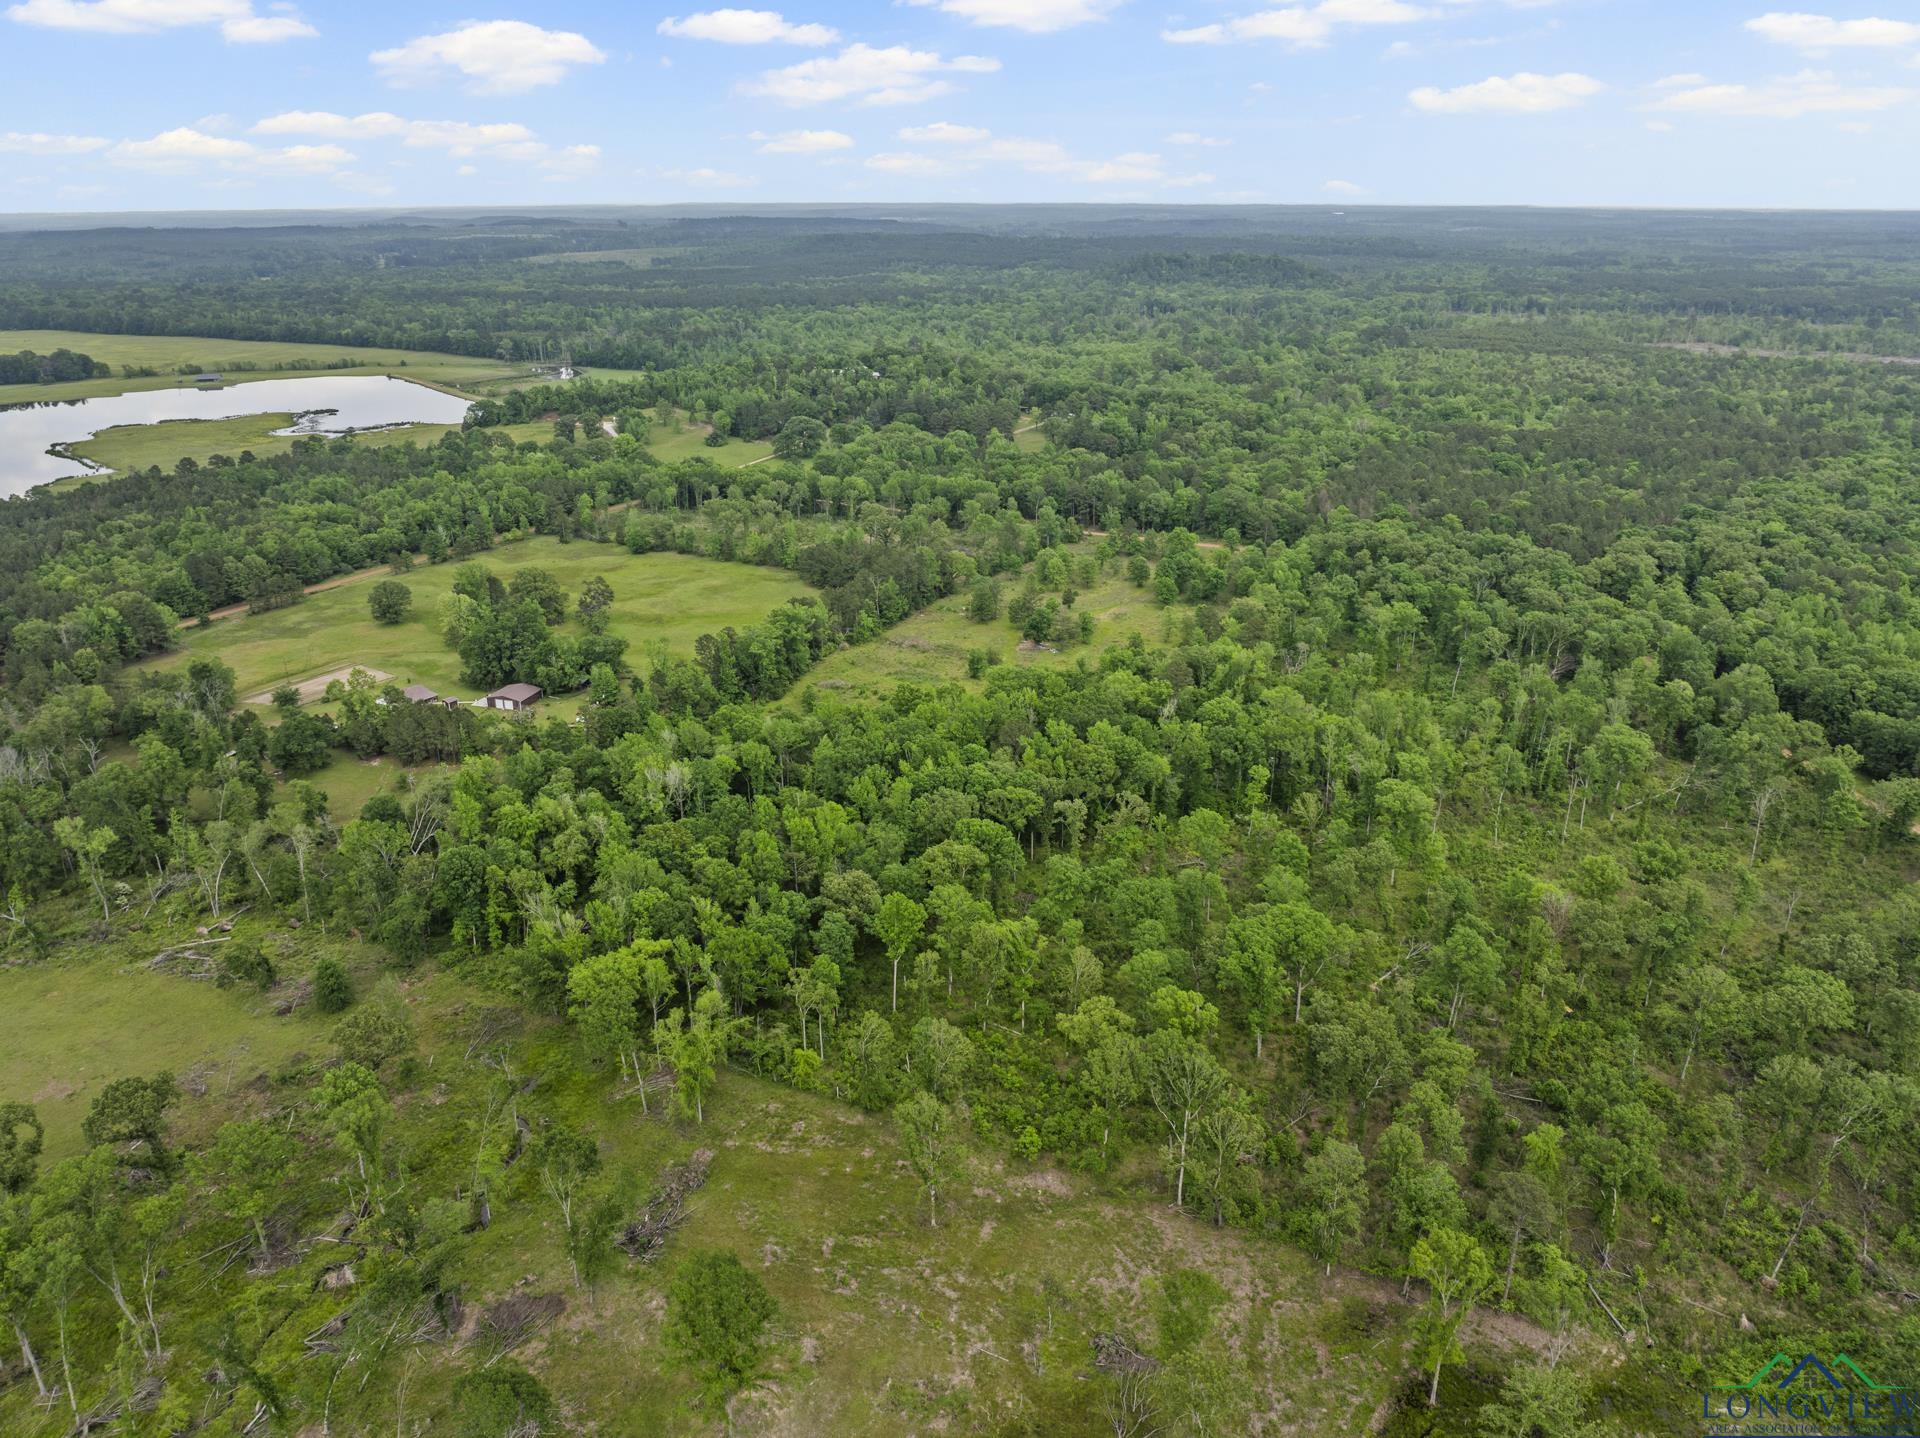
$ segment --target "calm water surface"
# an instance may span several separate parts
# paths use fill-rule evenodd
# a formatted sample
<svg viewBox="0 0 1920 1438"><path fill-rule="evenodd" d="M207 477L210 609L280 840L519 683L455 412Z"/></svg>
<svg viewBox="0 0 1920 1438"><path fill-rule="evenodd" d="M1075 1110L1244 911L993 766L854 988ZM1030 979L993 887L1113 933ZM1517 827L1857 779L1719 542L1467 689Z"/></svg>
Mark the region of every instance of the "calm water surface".
<svg viewBox="0 0 1920 1438"><path fill-rule="evenodd" d="M0 409L0 496L16 496L35 486L68 477L99 472L85 462L50 451L53 446L72 444L115 426L187 419L220 419L279 412L300 416L294 426L274 433L333 434L413 423L459 423L470 402L412 382L386 376L332 376L260 381L225 387L157 389L63 403L23 404Z"/></svg>

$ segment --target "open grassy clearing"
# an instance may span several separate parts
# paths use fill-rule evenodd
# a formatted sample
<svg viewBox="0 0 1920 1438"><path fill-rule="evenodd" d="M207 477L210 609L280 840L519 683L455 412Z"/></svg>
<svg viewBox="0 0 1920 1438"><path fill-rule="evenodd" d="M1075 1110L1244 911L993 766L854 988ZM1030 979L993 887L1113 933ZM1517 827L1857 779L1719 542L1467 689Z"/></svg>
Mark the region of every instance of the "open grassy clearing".
<svg viewBox="0 0 1920 1438"><path fill-rule="evenodd" d="M404 794L409 779L422 777L439 770L442 766L428 764L409 769L386 755L363 760L344 750L336 750L333 759L324 769L300 777L324 791L329 798L329 811L337 822L343 823L357 816L368 801L380 793Z"/></svg>
<svg viewBox="0 0 1920 1438"><path fill-rule="evenodd" d="M394 1144L409 1157L408 1195L419 1204L442 1198L462 1179L472 1128L497 1069L541 1076L514 1104L536 1133L555 1122L586 1129L598 1140L603 1173L634 1176L637 1206L665 1167L709 1149L712 1169L658 1265L620 1264L591 1297L571 1283L557 1214L529 1161L494 1187L493 1226L461 1245L450 1273L471 1318L508 1296L555 1295L565 1304L556 1321L513 1354L564 1398L579 1432L674 1435L718 1432L661 1341L664 1289L678 1260L699 1248L729 1249L762 1278L779 1306L765 1382L734 1405L740 1435L1108 1433L1107 1381L1092 1373L1090 1334L1114 1331L1151 1350L1159 1279L1202 1267L1230 1294L1217 1322L1225 1355L1251 1388L1264 1432L1359 1433L1379 1424L1411 1376L1405 1303L1393 1283L1342 1271L1328 1279L1290 1247L1172 1212L1151 1178L1100 1182L980 1149L967 1153L934 1228L892 1123L834 1100L723 1072L700 1126L618 1093L609 1073L584 1066L572 1033L430 966L398 980L420 1047L419 1067L395 1095ZM80 1117L105 1079L171 1068L188 1089L168 1121L174 1145L192 1152L227 1118L267 1116L301 1103L331 1052L330 1023L302 1007L276 1014L284 995L225 990L144 967L153 951L191 935L158 925L106 948L72 942L53 960L0 970L0 1096L40 1094L53 1157L76 1151ZM191 1331L237 1301L260 1305L258 1326L277 1330L257 1357L301 1393L318 1395L327 1369L300 1341L354 1293L329 1293L316 1281L342 1250L319 1243L267 1278L231 1270L169 1293L161 1316L171 1334ZM381 1432L394 1426L395 1377L403 1366L408 1417L443 1415L453 1379L486 1353L466 1336L407 1346L378 1381L336 1389L334 1432ZM304 978L322 951L347 961L362 1000L380 979L370 949L243 918L235 933L261 943L286 981ZM315 1146L271 1220L290 1234L321 1233L344 1203L335 1156ZM1472 1357L1524 1359L1544 1336L1522 1320L1477 1316L1464 1335ZM0 1432L51 1435L71 1426L64 1409L33 1407L28 1384L0 1394ZM167 1259L192 1268L230 1226L216 1218ZM206 1431L237 1432L247 1409L237 1406Z"/></svg>
<svg viewBox="0 0 1920 1438"><path fill-rule="evenodd" d="M446 646L437 626L437 606L453 588L454 564L418 568L403 578L415 597L409 620L393 626L376 624L368 610L368 584L347 585L310 596L302 603L263 614L238 616L184 632L179 650L155 662L174 666L198 655L215 654L235 670L239 695L246 696L354 663L386 670L399 684L421 683L468 700L479 696L460 681L460 657ZM698 635L728 625L743 627L757 622L783 602L813 592L796 577L775 570L667 553L632 555L619 546L590 542L563 543L544 537L507 544L476 558L507 581L520 568L548 569L572 597L591 574L604 575L615 594L610 631L630 642L629 658L639 662L646 643L663 639L672 651L688 655Z"/></svg>
<svg viewBox="0 0 1920 1438"><path fill-rule="evenodd" d="M0 330L0 352L74 350L114 367L110 378L47 385L31 384L0 385L0 404L59 401L163 388L194 387L190 377L174 373L182 366L223 374L228 384L309 375L391 374L475 395L533 382L526 367L478 357L384 348L272 341L250 341L188 336L140 336L42 330ZM127 379L118 374L122 365L157 369L158 376Z"/></svg>
<svg viewBox="0 0 1920 1438"><path fill-rule="evenodd" d="M1151 644L1163 641L1168 613L1147 590L1127 582L1116 563L1095 587L1080 594L1072 610L1063 612L1072 623L1082 611L1095 615L1096 626L1092 644L1063 643L1053 650L1022 648L1020 633L1004 618L982 625L967 617L967 594L950 595L912 615L868 643L826 657L799 682L796 691L815 686L870 698L884 695L899 683L964 683L978 689L984 682L967 679L967 654L977 648L995 655L1002 664L1065 670L1139 634ZM1003 577L1003 589L1009 598L1018 588L1018 577Z"/></svg>
<svg viewBox="0 0 1920 1438"><path fill-rule="evenodd" d="M1030 412L1023 412L1014 433L1010 438L1017 449L1026 452L1036 452L1044 449L1048 443L1046 437L1040 426L1040 417Z"/></svg>
<svg viewBox="0 0 1920 1438"><path fill-rule="evenodd" d="M72 446L73 454L120 474L157 465L166 471L184 457L203 463L214 454L237 456L244 450L262 457L287 451L300 436L272 433L293 423L293 415L268 413L217 420L178 420L146 425L115 426ZM386 445L405 443L430 444L461 426L446 424L417 424L355 434L352 439L355 444ZM551 425L531 422L500 427L493 432L507 434L517 442L552 440ZM62 486L96 482L112 475L80 476L56 482Z"/></svg>
<svg viewBox="0 0 1920 1438"><path fill-rule="evenodd" d="M675 411L671 420L655 420L651 427L647 448L662 462L668 463L695 458L704 458L724 468L736 468L768 458L772 453L771 442L730 438L724 446L710 447L704 442L712 427L703 423L695 423L685 411Z"/></svg>
<svg viewBox="0 0 1920 1438"><path fill-rule="evenodd" d="M121 945L104 955L90 945L74 945L58 960L0 968L0 1095L33 1103L47 1128L47 1156L53 1160L82 1150L80 1123L103 1085L117 1078L169 1070L182 1080L197 1073L206 1083L210 1103L297 1052L323 1048L327 1025L309 1013L280 1017L272 1014L273 1001L250 989L226 989L153 971L144 965L169 940L154 939L149 946Z"/></svg>

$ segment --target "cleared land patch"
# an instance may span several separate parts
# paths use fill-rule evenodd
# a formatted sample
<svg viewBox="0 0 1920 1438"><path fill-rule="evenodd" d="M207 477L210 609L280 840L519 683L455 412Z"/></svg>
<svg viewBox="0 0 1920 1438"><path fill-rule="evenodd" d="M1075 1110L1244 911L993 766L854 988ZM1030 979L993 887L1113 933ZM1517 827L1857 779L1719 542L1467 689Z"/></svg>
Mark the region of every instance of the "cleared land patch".
<svg viewBox="0 0 1920 1438"><path fill-rule="evenodd" d="M766 441L731 439L723 446L707 446L706 437L713 432L710 424L694 422L684 411L678 411L668 421L657 420L651 425L647 447L660 461L669 463L694 458L704 458L723 468L739 468L772 456L772 444Z"/></svg>
<svg viewBox="0 0 1920 1438"><path fill-rule="evenodd" d="M397 1092L392 1141L421 1164L410 1176L422 1201L444 1198L466 1174L441 1151L449 1115L478 1114L500 1071L483 1062L496 1050L544 1081L516 1105L532 1126L575 1125L595 1135L605 1172L634 1174L639 1191L701 1149L713 1155L706 1179L654 1265L621 1263L591 1298L572 1285L555 1212L528 1171L499 1183L489 1229L475 1236L451 1276L475 1314L514 1296L557 1296L553 1317L513 1354L607 1433L708 1434L717 1428L660 1340L664 1289L681 1255L715 1246L741 1255L779 1303L779 1322L765 1382L735 1405L739 1432L763 1434L957 1432L1103 1433L1109 1380L1093 1372L1092 1333L1117 1333L1151 1347L1160 1279L1191 1267L1211 1273L1228 1293L1215 1330L1271 1432L1363 1433L1411 1376L1408 1322L1415 1308L1393 1283L1342 1270L1327 1278L1296 1249L1172 1211L1152 1178L1094 1180L971 1146L935 1229L892 1122L835 1101L724 1070L699 1126L618 1095L612 1074L584 1066L573 1034L553 1020L508 1012L501 1002L429 964L399 982L421 1048L420 1076ZM174 1143L190 1150L226 1118L269 1115L299 1101L331 1054L330 1023L301 1008L280 1016L274 999L146 969L148 952L185 935L168 934L0 973L0 1092L36 1095L48 1121L51 1158L77 1151L80 1119L106 1079L170 1067L188 1086L170 1122ZM336 1250L315 1244L272 1290L229 1273L176 1300L165 1316L174 1329L212 1320L249 1282L270 1316L297 1313L275 1362L301 1364L300 1336L347 1300L313 1302ZM245 920L240 927L296 982L327 949L348 960L364 1003L378 967L363 947ZM430 1342L408 1350L410 1406L438 1412L474 1350ZM323 1183L287 1193L276 1219L300 1234L322 1231L344 1199ZM1545 1337L1525 1321L1501 1314L1499 1326L1476 1321L1463 1336L1472 1353L1523 1354ZM341 1389L334 1431L374 1431L388 1383ZM24 1413L30 1384L0 1396L0 1427Z"/></svg>
<svg viewBox="0 0 1920 1438"><path fill-rule="evenodd" d="M436 622L439 604L452 590L455 564L420 567L399 578L414 594L410 618L398 625L378 625L370 615L365 584L350 584L315 594L299 604L257 615L243 615L184 631L179 650L155 662L173 666L212 653L235 669L238 693L248 695L331 671L373 666L402 684L419 683L468 700L479 696L460 679L460 656L447 646ZM592 574L603 575L614 591L610 631L629 641L629 660L644 663L643 645L662 639L674 653L690 654L697 635L729 625L740 629L758 622L781 603L814 592L794 575L775 570L675 554L632 555L619 546L593 542L563 543L545 536L505 545L473 557L508 582L519 569L546 568L572 597Z"/></svg>
<svg viewBox="0 0 1920 1438"><path fill-rule="evenodd" d="M944 597L865 644L830 654L796 684L796 692L811 686L867 697L884 695L900 682L984 684L967 678L967 656L971 650L984 650L1002 664L1069 670L1083 660L1093 662L1103 650L1125 643L1134 632L1153 644L1163 639L1169 614L1147 590L1129 583L1114 564L1098 584L1079 594L1072 609L1062 611L1065 625L1076 624L1080 613L1093 614L1096 628L1090 645L1074 640L1043 648L1026 644L1005 617L983 625L968 618L965 593ZM1021 580L1011 575L1001 579L1005 598L1016 594Z"/></svg>

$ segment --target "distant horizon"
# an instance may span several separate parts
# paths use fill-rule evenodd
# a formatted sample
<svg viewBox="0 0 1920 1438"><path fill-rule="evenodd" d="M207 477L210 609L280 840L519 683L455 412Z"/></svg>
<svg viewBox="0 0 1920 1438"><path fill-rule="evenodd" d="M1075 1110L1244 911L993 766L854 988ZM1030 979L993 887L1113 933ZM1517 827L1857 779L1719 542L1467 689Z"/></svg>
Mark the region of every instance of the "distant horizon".
<svg viewBox="0 0 1920 1438"><path fill-rule="evenodd" d="M1040 211L1044 210L1111 211L1138 214L1164 210L1248 214L1299 212L1330 215L1353 213L1414 213L1448 211L1756 216L1768 215L1920 217L1920 206L1698 205L1490 202L1264 202L1049 200L900 200L824 200L728 201L595 201L560 203L527 202L201 208L47 211L0 211L0 227L24 230L40 228L31 221L100 221L98 228L115 228L139 220L170 219L166 228L195 228L194 221L216 222L230 217L346 217L376 219L426 215L456 217L522 212L547 217L629 211L673 217L749 217L768 212Z"/></svg>

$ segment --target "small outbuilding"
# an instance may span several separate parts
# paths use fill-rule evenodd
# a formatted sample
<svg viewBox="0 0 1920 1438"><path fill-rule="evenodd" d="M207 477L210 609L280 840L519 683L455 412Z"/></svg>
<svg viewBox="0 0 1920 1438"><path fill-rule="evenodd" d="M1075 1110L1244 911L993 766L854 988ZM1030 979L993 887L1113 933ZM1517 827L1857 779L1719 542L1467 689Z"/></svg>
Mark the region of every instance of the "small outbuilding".
<svg viewBox="0 0 1920 1438"><path fill-rule="evenodd" d="M200 373L194 377L194 382L198 384L217 384L222 382L223 376L216 372Z"/></svg>
<svg viewBox="0 0 1920 1438"><path fill-rule="evenodd" d="M414 703L428 703L436 701L439 697L436 692L423 685L413 684L405 687L401 692L404 699Z"/></svg>
<svg viewBox="0 0 1920 1438"><path fill-rule="evenodd" d="M514 683L502 687L484 696L479 702L480 707L502 710L517 711L528 709L543 696L541 687L526 683Z"/></svg>

